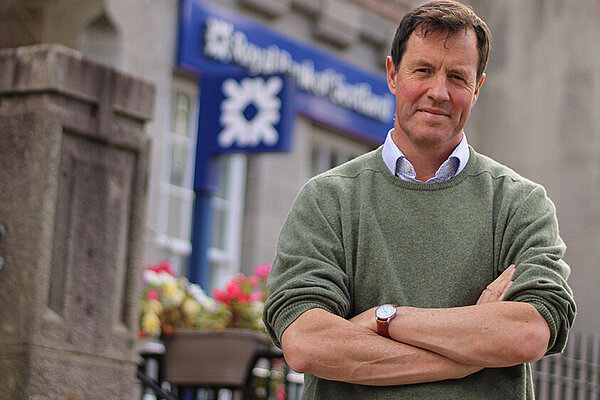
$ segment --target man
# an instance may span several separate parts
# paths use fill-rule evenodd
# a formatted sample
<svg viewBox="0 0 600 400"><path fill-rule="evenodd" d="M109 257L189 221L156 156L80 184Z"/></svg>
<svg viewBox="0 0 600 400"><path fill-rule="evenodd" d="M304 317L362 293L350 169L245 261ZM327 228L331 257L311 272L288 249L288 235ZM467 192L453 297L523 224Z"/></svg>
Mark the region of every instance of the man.
<svg viewBox="0 0 600 400"><path fill-rule="evenodd" d="M563 350L576 312L571 291L566 282L570 269L562 259L566 247L559 236L554 207L543 188L471 149L462 130L484 82L490 39L489 28L467 7L451 0L430 2L407 14L398 27L386 65L389 89L396 97L396 122L382 147L310 180L301 191L282 230L269 282L270 294L265 306L264 320L273 341L282 348L290 367L305 374L305 399L533 399L530 362Z"/></svg>

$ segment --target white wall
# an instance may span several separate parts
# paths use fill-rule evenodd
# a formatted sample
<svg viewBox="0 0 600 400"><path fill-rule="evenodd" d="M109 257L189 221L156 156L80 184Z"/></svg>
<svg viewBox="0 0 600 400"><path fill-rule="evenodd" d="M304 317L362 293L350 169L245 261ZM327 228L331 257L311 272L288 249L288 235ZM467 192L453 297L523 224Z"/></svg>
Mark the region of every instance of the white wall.
<svg viewBox="0 0 600 400"><path fill-rule="evenodd" d="M556 205L562 236L568 246L566 258L572 269L570 281L579 309L574 329L588 333L597 332L600 327L600 313L596 310L600 302L600 267L600 4L593 0L579 0L575 2L560 0L528 1L510 0L498 2L478 0L472 2L474 8L488 23L493 33L492 52L486 80L479 99L471 115L468 131L477 149L510 166L523 175L544 185Z"/></svg>

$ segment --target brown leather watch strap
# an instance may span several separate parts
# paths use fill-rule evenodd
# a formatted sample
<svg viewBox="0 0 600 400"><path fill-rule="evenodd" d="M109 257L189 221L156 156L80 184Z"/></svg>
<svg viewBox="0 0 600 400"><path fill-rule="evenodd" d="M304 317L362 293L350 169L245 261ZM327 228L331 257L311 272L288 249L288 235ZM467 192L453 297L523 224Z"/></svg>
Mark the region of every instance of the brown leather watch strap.
<svg viewBox="0 0 600 400"><path fill-rule="evenodd" d="M377 319L377 333L382 336L385 337L389 337L389 333L388 326L390 321L388 320L383 320Z"/></svg>

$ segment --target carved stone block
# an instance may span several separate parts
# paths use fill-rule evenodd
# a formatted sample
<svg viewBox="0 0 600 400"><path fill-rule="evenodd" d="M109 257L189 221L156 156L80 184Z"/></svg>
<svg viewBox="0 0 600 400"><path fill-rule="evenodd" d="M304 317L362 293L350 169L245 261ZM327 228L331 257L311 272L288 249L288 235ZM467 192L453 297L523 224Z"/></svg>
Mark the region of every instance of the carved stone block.
<svg viewBox="0 0 600 400"><path fill-rule="evenodd" d="M150 118L155 90L150 84L85 59L77 52L59 46L41 45L0 50L0 222L7 232L0 242L0 255L5 259L0 275L0 384L7 398L131 399L135 388L137 317L145 211L149 141L143 125Z"/></svg>

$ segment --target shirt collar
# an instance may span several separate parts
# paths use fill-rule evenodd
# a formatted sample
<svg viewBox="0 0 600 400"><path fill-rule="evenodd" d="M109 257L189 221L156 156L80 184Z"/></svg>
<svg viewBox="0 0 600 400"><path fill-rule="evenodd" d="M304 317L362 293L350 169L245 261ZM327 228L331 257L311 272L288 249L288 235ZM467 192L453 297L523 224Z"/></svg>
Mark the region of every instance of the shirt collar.
<svg viewBox="0 0 600 400"><path fill-rule="evenodd" d="M392 138L393 128L387 134L382 151L382 156L385 163L391 173L405 180L420 182L415 179L416 175L412 166L401 151L396 145ZM465 167L469 159L469 150L466 135L463 131L463 137L461 141L436 173L436 177L432 178L429 182L435 182L449 179L459 174ZM440 172L447 171L448 166L454 162L459 162L455 172L448 175L438 176ZM401 170L396 172L399 165Z"/></svg>

